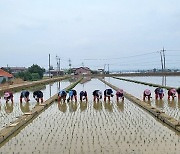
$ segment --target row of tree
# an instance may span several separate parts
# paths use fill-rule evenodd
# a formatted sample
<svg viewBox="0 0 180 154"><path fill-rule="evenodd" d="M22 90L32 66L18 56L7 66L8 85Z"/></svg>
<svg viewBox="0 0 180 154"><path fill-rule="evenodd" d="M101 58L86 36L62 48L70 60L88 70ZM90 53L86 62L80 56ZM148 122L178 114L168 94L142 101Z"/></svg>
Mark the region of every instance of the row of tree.
<svg viewBox="0 0 180 154"><path fill-rule="evenodd" d="M42 68L36 64L33 64L32 66L28 68L28 70L24 72L20 72L15 75L16 78L20 78L24 80L25 81L34 81L39 80L43 78L43 73L46 71L44 70L46 69Z"/></svg>

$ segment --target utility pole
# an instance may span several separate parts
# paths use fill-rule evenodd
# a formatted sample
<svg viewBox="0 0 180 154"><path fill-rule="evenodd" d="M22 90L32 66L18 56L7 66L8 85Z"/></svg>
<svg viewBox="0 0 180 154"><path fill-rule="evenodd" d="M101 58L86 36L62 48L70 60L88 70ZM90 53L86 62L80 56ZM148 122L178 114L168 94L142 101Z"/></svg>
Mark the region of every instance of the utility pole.
<svg viewBox="0 0 180 154"><path fill-rule="evenodd" d="M163 46L163 50L161 50L163 54L163 58L164 64L163 62L164 65L163 66L165 72L166 66L165 57L165 53L166 49L165 51Z"/></svg>
<svg viewBox="0 0 180 154"><path fill-rule="evenodd" d="M70 73L71 75L71 65L72 67L71 63L71 59L69 59L68 61L69 63L69 67Z"/></svg>
<svg viewBox="0 0 180 154"><path fill-rule="evenodd" d="M71 69L71 59L68 60L70 69Z"/></svg>
<svg viewBox="0 0 180 154"><path fill-rule="evenodd" d="M58 69L58 56L56 55L57 67L57 71ZM57 72L57 77L58 75L58 70Z"/></svg>
<svg viewBox="0 0 180 154"><path fill-rule="evenodd" d="M105 70L106 64L104 64L104 73L105 75Z"/></svg>
<svg viewBox="0 0 180 154"><path fill-rule="evenodd" d="M60 75L60 59L56 54L57 66L57 76Z"/></svg>
<svg viewBox="0 0 180 154"><path fill-rule="evenodd" d="M61 74L60 71L61 70L60 67L60 58L58 59L59 61L59 76Z"/></svg>
<svg viewBox="0 0 180 154"><path fill-rule="evenodd" d="M49 79L50 77L50 53L49 55Z"/></svg>
<svg viewBox="0 0 180 154"><path fill-rule="evenodd" d="M160 50L161 61L162 71L163 73L164 68L162 55L162 52Z"/></svg>
<svg viewBox="0 0 180 154"><path fill-rule="evenodd" d="M160 58L162 70L163 73L164 66L163 63L162 52L163 51L156 51L160 53Z"/></svg>
<svg viewBox="0 0 180 154"><path fill-rule="evenodd" d="M109 73L109 63L108 65L108 75Z"/></svg>

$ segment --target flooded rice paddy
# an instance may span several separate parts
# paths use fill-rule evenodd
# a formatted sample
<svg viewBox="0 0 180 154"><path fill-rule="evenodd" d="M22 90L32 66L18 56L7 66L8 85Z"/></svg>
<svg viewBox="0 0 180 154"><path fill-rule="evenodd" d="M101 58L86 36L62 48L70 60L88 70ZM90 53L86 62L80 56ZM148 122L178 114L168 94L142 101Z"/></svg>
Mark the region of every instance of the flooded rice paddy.
<svg viewBox="0 0 180 154"><path fill-rule="evenodd" d="M55 102L15 136L6 143L2 144L0 150L0 154L13 153L28 153L26 154L32 153L36 154L41 153L45 154L48 153L78 153L76 154L85 153L96 153L139 154L149 153L150 154L155 154L159 153L166 154L171 153L178 154L180 150L180 134L176 132L159 121L150 114L126 99L124 101L116 102L115 97L111 98L111 102L93 102L92 92L97 89L104 91L108 86L96 79L92 79L91 81L83 84L79 84L73 89L76 89L78 93L82 90L86 90L88 93L88 102ZM135 92L142 90L135 86L126 82L109 78L104 79L118 87L122 87L128 92L139 96L140 94ZM55 94L57 91L57 83L52 87ZM66 82L64 87L68 86L69 82ZM131 91L128 91L128 87L132 89ZM47 95L49 96L47 87Z"/></svg>
<svg viewBox="0 0 180 154"><path fill-rule="evenodd" d="M123 89L127 92L133 95L142 100L143 100L143 92L146 88L147 89L151 90L152 95L151 95L152 97L150 101L145 101L148 103L164 112L170 116L174 117L175 119L180 120L180 99L179 101L177 96L174 100L168 100L168 90L164 89L164 93L165 95L163 99L161 100L155 100L155 96L154 91L156 87L149 86L147 85L139 84L131 82L124 81L112 78L106 78L104 79L114 85ZM178 87L177 84L176 87ZM175 82L177 82L176 80Z"/></svg>
<svg viewBox="0 0 180 154"><path fill-rule="evenodd" d="M146 76L142 77L122 77L122 78L134 80L138 81L151 83L158 84L164 86L168 86L178 88L176 87L180 87L180 77L178 76Z"/></svg>
<svg viewBox="0 0 180 154"><path fill-rule="evenodd" d="M43 92L44 96L44 101L46 100L55 94L56 94L59 88L59 86L65 87L69 85L70 84L68 80L67 82L59 82L51 84L41 86L37 86L39 87L29 89L30 93L30 102L27 103L23 101L23 103L20 103L19 97L21 92L14 93L14 103L10 103L12 102L10 100L7 104L3 98L1 98L0 103L0 130L8 124L13 121L17 119L18 117L19 116L27 112L28 112L34 107L40 103L37 103L33 97L32 93L36 90L40 90Z"/></svg>

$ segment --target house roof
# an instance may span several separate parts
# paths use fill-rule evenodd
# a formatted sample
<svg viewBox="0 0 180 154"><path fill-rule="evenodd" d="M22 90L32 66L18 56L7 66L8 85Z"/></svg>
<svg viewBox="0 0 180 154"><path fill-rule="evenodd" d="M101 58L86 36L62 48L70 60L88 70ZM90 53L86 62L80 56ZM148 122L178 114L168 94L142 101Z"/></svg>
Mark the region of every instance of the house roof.
<svg viewBox="0 0 180 154"><path fill-rule="evenodd" d="M80 69L84 69L89 71L91 70L87 67L78 67L80 68L76 68L76 70Z"/></svg>
<svg viewBox="0 0 180 154"><path fill-rule="evenodd" d="M7 78L12 78L13 76L13 75L1 69L0 70L0 76L9 77Z"/></svg>

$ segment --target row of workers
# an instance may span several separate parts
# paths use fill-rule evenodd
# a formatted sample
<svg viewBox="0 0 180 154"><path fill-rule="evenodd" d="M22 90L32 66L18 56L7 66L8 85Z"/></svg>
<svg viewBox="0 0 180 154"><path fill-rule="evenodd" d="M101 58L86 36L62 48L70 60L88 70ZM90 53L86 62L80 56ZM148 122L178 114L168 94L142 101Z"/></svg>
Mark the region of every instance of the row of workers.
<svg viewBox="0 0 180 154"><path fill-rule="evenodd" d="M176 93L178 93L178 97L180 98L180 88L177 89L177 90L174 88L172 88L168 90L168 99L172 98L173 100L176 96ZM155 92L155 99L159 99L157 98L162 99L164 97L164 93L163 89L158 87L159 88L156 88L154 92ZM145 89L147 90L144 90L143 96L143 100L145 100L147 98L149 101L151 97L151 91L149 89Z"/></svg>
<svg viewBox="0 0 180 154"><path fill-rule="evenodd" d="M70 99L72 102L74 98L75 101L77 101L77 91L73 89L67 92L66 90L61 90L58 94L58 101L64 100L65 102L67 95L68 92L69 94L69 96L67 100L69 103ZM102 92L99 90L94 90L92 94L94 99L92 100L97 101L95 100L100 101L98 100L102 99ZM113 91L112 89L106 89L104 92L104 100L105 102L107 97L110 102L110 97L113 97L114 96ZM116 93L116 100L119 101L119 98L123 100L124 100L123 90L121 89L119 89ZM86 91L82 91L79 93L80 97L80 101L85 100L87 101L88 100L87 96L87 92Z"/></svg>
<svg viewBox="0 0 180 154"><path fill-rule="evenodd" d="M168 98L169 100L171 96L173 100L176 96L176 93L178 93L178 98L180 95L180 88L176 89L172 88L168 90ZM21 104L22 102L23 97L25 101L26 102L30 101L29 97L30 93L29 91L25 90L21 92L20 96L20 100ZM43 101L43 94L42 92L38 90L33 92L33 96L38 103L39 101L40 99L42 103ZM154 92L155 92L155 98L158 99L158 98L161 99L164 97L164 92L162 88L156 88ZM110 102L110 97L113 97L114 95L112 89L106 89L104 92L104 100L105 102L107 97ZM99 90L94 90L92 94L94 98L93 100L96 101L96 98L99 102L99 99L102 99L102 92ZM67 101L73 100L73 97L77 102L77 94L76 90L73 89L69 91L69 99L68 97ZM7 103L10 99L13 103L13 93L8 91L6 92L4 92L4 98L6 101ZM66 100L67 92L66 90L61 90L58 94L58 100L60 101L62 98L64 101ZM118 102L120 97L123 101L124 100L124 96L123 91L124 90L120 89L116 91L116 99ZM143 99L144 101L147 97L149 101L151 97L151 92L149 89L145 89L143 93ZM80 101L85 100L87 101L87 92L85 91L81 91L80 94Z"/></svg>
<svg viewBox="0 0 180 154"><path fill-rule="evenodd" d="M29 102L31 100L29 98L30 92L26 90L23 90L20 95L20 101L22 104L23 98L25 102ZM38 90L39 91L34 91L33 93L33 97L38 103L40 99L42 103L43 101L43 93L42 92ZM7 103L10 99L12 103L13 101L13 93L9 91L5 91L7 92L4 92L4 98L6 101Z"/></svg>
<svg viewBox="0 0 180 154"><path fill-rule="evenodd" d="M173 100L176 96L176 93L178 93L178 97L180 98L180 88L177 89L177 90L174 88L172 88L168 90L168 99L170 99L172 97ZM164 93L163 89L158 87L159 88L156 88L154 92L155 92L155 99L162 99L164 97ZM105 102L107 97L110 102L110 97L114 97L112 89L106 89L104 92L104 100ZM102 92L99 90L94 90L92 94L94 98L93 100L96 101L96 98L99 102L99 99L102 99ZM70 90L69 93L69 99L68 97L67 101L75 99L76 102L77 100L77 94L76 90ZM66 99L67 93L65 90L61 90L58 94L58 100L60 101L62 98L65 102ZM143 99L144 101L147 97L149 101L151 97L151 91L149 89L145 89L143 93ZM118 89L120 90L116 91L116 100L119 101L119 98L123 98L121 99L124 100L124 94L122 89ZM80 94L80 101L85 100L87 101L87 92L85 91L81 91Z"/></svg>

